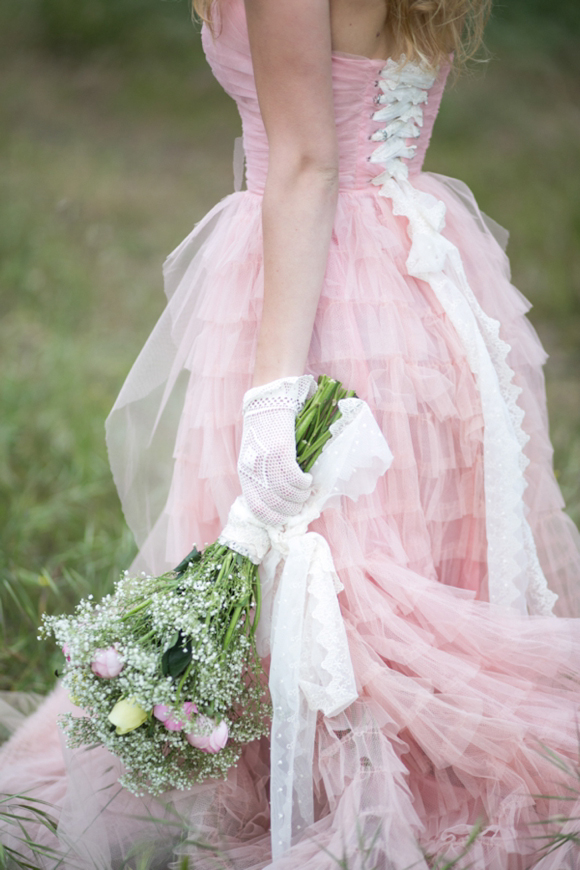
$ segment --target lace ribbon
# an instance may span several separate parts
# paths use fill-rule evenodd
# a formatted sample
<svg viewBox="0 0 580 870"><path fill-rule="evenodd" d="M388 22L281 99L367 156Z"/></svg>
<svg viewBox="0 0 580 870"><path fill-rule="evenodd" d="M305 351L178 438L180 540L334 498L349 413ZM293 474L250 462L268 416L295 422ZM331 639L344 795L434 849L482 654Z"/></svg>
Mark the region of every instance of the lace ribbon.
<svg viewBox="0 0 580 870"><path fill-rule="evenodd" d="M388 120L387 126L373 134L373 140L383 142L369 158L386 169L372 183L381 186L379 194L392 200L393 213L408 218L408 233L412 243L406 264L409 274L430 285L461 339L471 370L476 377L481 399L484 422L484 472L488 553L489 601L524 612L551 615L557 596L549 590L539 562L531 530L524 513L525 469L528 463L523 450L528 438L522 428L523 412L516 402L521 389L513 383L514 373L506 361L511 347L499 336L500 324L483 311L468 282L459 251L442 233L445 223L446 205L429 194L416 189L409 180L406 159L414 157L415 145L407 145L407 139L419 136L423 120L421 105L428 101L428 92L435 79L434 74L413 63L396 63L390 60L381 72L378 84L381 92L375 101L385 107L375 112L374 121Z"/></svg>
<svg viewBox="0 0 580 870"><path fill-rule="evenodd" d="M384 437L366 403L357 399L340 400L341 419L331 427L332 437L312 469L313 491L301 514L293 518L281 529L270 528L256 520L240 496L233 505L219 541L261 565L263 609L258 631L259 654L271 656L269 684L273 707L271 738L271 830L273 859L279 858L314 820L312 785L312 767L317 711L328 717L337 716L358 697L345 628L337 597L342 586L336 573L328 543L321 535L308 531L308 526L326 508L346 495L353 500L374 490L378 479L389 467L392 456Z"/></svg>

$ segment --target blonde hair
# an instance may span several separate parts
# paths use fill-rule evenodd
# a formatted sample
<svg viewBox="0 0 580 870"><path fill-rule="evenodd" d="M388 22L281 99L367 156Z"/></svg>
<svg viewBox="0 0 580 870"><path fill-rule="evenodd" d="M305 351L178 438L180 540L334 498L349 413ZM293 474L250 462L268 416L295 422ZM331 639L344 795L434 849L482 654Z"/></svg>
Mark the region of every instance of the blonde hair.
<svg viewBox="0 0 580 870"><path fill-rule="evenodd" d="M453 64L456 69L463 67L468 60L473 58L482 44L484 29L490 14L492 0L387 0L387 27L392 34L397 55L404 54L407 59L423 62L431 66L437 66L448 61L449 55L453 52Z"/></svg>
<svg viewBox="0 0 580 870"><path fill-rule="evenodd" d="M453 67L460 68L475 55L482 43L484 29L491 10L491 0L386 0L387 8L386 24L394 40L393 58L403 55L409 60L420 61L434 67L448 61L451 52L454 56ZM193 9L196 15L212 28L212 13L219 0L193 0Z"/></svg>

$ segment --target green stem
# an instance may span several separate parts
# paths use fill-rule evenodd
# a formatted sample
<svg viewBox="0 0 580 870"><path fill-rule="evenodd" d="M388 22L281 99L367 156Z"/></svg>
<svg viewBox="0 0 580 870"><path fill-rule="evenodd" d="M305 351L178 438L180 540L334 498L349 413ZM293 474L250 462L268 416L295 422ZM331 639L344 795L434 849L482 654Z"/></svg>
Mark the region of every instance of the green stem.
<svg viewBox="0 0 580 870"><path fill-rule="evenodd" d="M225 636L223 647L224 652L227 650L231 642L231 640L242 610L242 605L238 605L234 610L233 615L230 621L228 629Z"/></svg>
<svg viewBox="0 0 580 870"><path fill-rule="evenodd" d="M144 635L139 638L139 642L140 644L144 644L151 638L156 637L158 633L157 632L156 630L150 630Z"/></svg>
<svg viewBox="0 0 580 870"><path fill-rule="evenodd" d="M318 380L318 388L313 397L306 402L296 421L297 460L302 470L307 471L311 469L330 437L329 426L340 417L340 411L338 407L338 401L342 399L355 396L354 391L348 391L344 389L341 383L323 375Z"/></svg>
<svg viewBox="0 0 580 870"><path fill-rule="evenodd" d="M121 618L125 620L129 618L135 614L149 607L151 603L151 599L147 599L131 609L124 614Z"/></svg>
<svg viewBox="0 0 580 870"><path fill-rule="evenodd" d="M193 658L189 663L179 683L176 695L175 703L177 704L179 701L181 693L183 686L191 671L194 664Z"/></svg>
<svg viewBox="0 0 580 870"><path fill-rule="evenodd" d="M300 415L300 421L297 420L296 429L296 439L297 443L304 439L308 431L308 428L312 423L315 417L315 408L311 407L304 415Z"/></svg>
<svg viewBox="0 0 580 870"><path fill-rule="evenodd" d="M261 612L261 606L262 602L261 593L261 582L257 570L255 570L254 597L255 595L255 608L254 619L251 628L251 635L255 634L258 624Z"/></svg>

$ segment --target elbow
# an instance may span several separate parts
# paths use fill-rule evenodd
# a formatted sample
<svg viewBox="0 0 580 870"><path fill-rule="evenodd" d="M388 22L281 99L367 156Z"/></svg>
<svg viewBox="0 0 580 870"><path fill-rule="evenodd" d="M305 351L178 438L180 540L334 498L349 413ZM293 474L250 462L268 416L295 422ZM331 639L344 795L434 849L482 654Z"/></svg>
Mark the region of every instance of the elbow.
<svg viewBox="0 0 580 870"><path fill-rule="evenodd" d="M331 194L337 193L339 186L339 169L338 162L335 164L319 164L303 167L302 172L311 180L322 188L327 190Z"/></svg>
<svg viewBox="0 0 580 870"><path fill-rule="evenodd" d="M320 184L331 187L337 185L338 187L339 173L338 157L334 155L322 155L300 154L291 166L291 170L296 177L305 176L312 178L319 179Z"/></svg>
<svg viewBox="0 0 580 870"><path fill-rule="evenodd" d="M339 179L339 167L338 156L333 150L326 152L307 150L294 150L280 153L270 153L268 173L268 183L270 187L300 187L304 185L325 191L331 194L338 191Z"/></svg>

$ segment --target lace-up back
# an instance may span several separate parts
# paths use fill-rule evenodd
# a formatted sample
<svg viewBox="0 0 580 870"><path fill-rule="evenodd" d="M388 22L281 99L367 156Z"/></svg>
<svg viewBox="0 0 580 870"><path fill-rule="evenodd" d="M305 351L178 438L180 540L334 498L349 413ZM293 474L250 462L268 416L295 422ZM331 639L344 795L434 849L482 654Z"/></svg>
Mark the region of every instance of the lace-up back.
<svg viewBox="0 0 580 870"><path fill-rule="evenodd" d="M417 87L422 89L421 95L413 95L415 111L407 117L405 100L399 100L388 106L385 99L394 93L399 79L399 64L334 51L332 60L335 112L339 149L340 188L368 190L368 184L382 171L372 156L377 148L377 138L386 129L388 138L403 140L414 149L403 157L412 175L420 172L440 103L449 68L442 69L437 76L417 72ZM202 33L204 49L214 75L227 92L236 102L242 120L248 190L263 192L268 162L268 141L260 113L254 80L243 0L226 0L217 40L213 38L205 26ZM390 109L402 109L403 125L396 128L385 124ZM390 81L396 85L393 89L388 88Z"/></svg>

